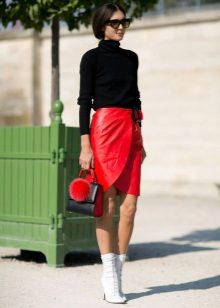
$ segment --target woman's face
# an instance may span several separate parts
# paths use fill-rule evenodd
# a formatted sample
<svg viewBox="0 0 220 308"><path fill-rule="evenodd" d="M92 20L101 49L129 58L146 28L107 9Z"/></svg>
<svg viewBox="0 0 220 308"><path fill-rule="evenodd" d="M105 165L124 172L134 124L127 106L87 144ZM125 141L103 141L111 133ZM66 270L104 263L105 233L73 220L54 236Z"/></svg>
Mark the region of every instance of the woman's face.
<svg viewBox="0 0 220 308"><path fill-rule="evenodd" d="M104 39L107 40L113 40L118 41L122 40L125 33L126 28L123 28L121 23L117 29L115 29L109 25L106 25L104 31ZM122 11L118 10L111 16L110 20L112 19L116 19L120 20L125 18L125 16Z"/></svg>

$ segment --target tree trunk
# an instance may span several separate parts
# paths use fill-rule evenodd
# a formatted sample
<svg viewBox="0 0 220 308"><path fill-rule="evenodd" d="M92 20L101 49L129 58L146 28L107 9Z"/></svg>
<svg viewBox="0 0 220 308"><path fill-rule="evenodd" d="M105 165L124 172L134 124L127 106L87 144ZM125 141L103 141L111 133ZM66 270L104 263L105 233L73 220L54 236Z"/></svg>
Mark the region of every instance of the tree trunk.
<svg viewBox="0 0 220 308"><path fill-rule="evenodd" d="M41 96L41 66L40 49L40 45L41 43L39 34L40 33L35 30L34 29L33 36L33 67L32 72L33 70L32 85L33 100L32 117L32 124L34 125L38 125L42 124L42 116L41 103L42 105Z"/></svg>
<svg viewBox="0 0 220 308"><path fill-rule="evenodd" d="M60 94L59 75L59 19L57 16L52 19L52 28L51 26L52 34L52 51L51 49L52 55L52 80L51 99L51 109L52 111L52 106L55 100L56 100L60 98Z"/></svg>

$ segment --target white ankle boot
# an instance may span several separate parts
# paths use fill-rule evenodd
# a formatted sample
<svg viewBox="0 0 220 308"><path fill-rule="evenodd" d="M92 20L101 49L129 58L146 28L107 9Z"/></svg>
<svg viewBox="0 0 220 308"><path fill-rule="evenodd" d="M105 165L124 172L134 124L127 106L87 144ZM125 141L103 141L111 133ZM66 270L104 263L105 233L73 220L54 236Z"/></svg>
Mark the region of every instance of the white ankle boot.
<svg viewBox="0 0 220 308"><path fill-rule="evenodd" d="M122 269L126 258L126 254L117 255L116 253L116 269L118 278L119 288L119 293L121 297L122 297L125 302L127 299L124 294L122 290Z"/></svg>
<svg viewBox="0 0 220 308"><path fill-rule="evenodd" d="M118 279L116 269L116 255L113 253L109 253L107 254L101 255L102 263L103 261L103 266L104 270L103 271L103 275L101 280L104 290L104 298L107 302L114 303L125 303L125 300L120 296L119 289Z"/></svg>

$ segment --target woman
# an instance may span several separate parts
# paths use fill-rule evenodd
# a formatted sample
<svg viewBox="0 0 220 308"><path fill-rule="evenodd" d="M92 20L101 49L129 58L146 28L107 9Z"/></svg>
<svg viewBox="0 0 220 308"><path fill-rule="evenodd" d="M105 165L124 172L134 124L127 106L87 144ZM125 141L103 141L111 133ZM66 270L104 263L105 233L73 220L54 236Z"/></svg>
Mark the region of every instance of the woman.
<svg viewBox="0 0 220 308"><path fill-rule="evenodd" d="M142 142L141 129L141 105L137 82L138 56L132 51L120 48L120 43L131 21L126 17L124 9L118 5L108 3L99 7L93 14L93 30L95 37L99 39L98 47L88 50L82 57L80 65L80 91L78 101L80 108L79 112L81 141L81 150L79 161L82 169L94 168L99 183L103 186L104 192L103 204L104 208L104 216L96 219L96 234L103 264L102 284L104 289L104 299L111 303L126 303L126 298L122 291L121 274L133 228L137 202L140 191L141 164L146 155ZM120 217L117 230L113 229L113 218L115 207L115 196L120 195ZM95 111L90 126L90 112L92 107Z"/></svg>

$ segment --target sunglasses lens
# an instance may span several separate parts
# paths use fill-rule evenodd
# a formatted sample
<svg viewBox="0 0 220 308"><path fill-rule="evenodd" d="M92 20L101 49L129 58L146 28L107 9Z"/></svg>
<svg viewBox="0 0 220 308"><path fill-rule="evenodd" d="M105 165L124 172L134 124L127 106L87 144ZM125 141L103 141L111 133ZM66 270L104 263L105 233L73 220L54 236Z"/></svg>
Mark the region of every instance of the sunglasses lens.
<svg viewBox="0 0 220 308"><path fill-rule="evenodd" d="M123 27L126 28L128 28L130 24L130 20L126 19L121 22Z"/></svg>
<svg viewBox="0 0 220 308"><path fill-rule="evenodd" d="M115 19L117 20L108 20L106 23L110 25L112 28L116 29L120 28L119 27L121 23L124 28L128 28L130 24L130 19L125 19L119 20Z"/></svg>
<svg viewBox="0 0 220 308"><path fill-rule="evenodd" d="M115 29L117 29L119 27L120 23L120 21L114 20L115 21L111 21L111 26Z"/></svg>

